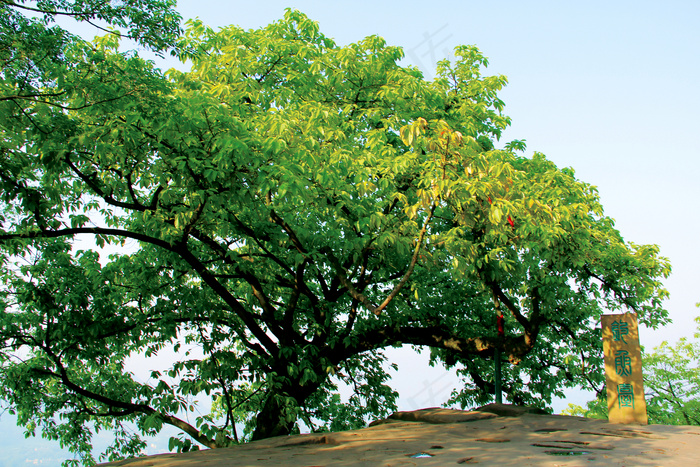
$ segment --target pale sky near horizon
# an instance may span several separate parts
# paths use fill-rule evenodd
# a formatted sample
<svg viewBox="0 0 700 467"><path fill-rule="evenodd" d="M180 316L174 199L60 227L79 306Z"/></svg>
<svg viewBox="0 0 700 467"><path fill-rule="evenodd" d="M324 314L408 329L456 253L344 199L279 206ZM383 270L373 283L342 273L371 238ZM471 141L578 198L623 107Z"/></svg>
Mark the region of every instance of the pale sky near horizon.
<svg viewBox="0 0 700 467"><path fill-rule="evenodd" d="M500 94L514 123L501 140L526 139L528 153L543 152L560 167L574 167L578 178L598 187L606 211L627 240L641 244L659 244L662 255L670 258L674 270L666 285L672 295L666 306L674 323L657 331L640 328L641 343L650 349L665 339L673 342L682 336L691 337L697 326L693 319L700 314L700 254L698 235L700 228L700 138L700 2L692 1L499 1L387 2L359 0L348 2L285 0L266 1L180 0L178 8L185 18L197 16L213 27L237 24L245 28L258 28L282 17L285 7L297 8L319 23L322 32L343 45L373 34L384 37L389 44L405 47L406 62L416 65L431 79L436 60L450 56L456 44L475 44L491 61L486 73L507 75L510 85ZM401 370L393 382L402 394L403 409L415 409L448 396L452 386L442 370L425 368L420 375ZM391 350L391 358L410 361Z"/></svg>

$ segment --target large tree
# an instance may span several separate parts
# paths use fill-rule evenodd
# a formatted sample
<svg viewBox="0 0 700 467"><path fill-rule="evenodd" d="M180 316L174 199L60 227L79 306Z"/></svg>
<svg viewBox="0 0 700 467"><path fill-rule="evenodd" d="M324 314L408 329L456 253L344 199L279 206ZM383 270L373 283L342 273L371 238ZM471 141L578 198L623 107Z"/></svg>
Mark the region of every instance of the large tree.
<svg viewBox="0 0 700 467"><path fill-rule="evenodd" d="M178 427L203 446L220 447L241 440L235 424L243 423L253 439L291 433L299 420L316 430L362 426L367 416L381 416L393 408L396 395L387 385L382 348L404 344L431 347L435 357L461 369L471 383L457 398L466 404L493 394L492 359L496 349L510 363L504 385L508 399L544 404L565 385L574 385L600 374L595 322L604 310L633 309L645 325L664 322L662 279L670 269L655 247L627 244L603 212L595 187L577 180L572 169L559 169L541 154L525 157L523 142L498 143L509 122L497 93L507 83L503 76L482 76L487 61L475 47L457 47L455 63L439 62L435 80L427 81L416 68L398 65L403 52L374 36L344 47L334 44L303 14L289 10L281 20L256 31L231 26L217 31L192 21L176 49L192 70L163 73L135 55L119 53L114 38L75 44L63 51L65 69L59 97L12 102L19 110L3 113L0 176L3 191L0 242L3 254L1 393L24 426L35 427L84 454L89 451L91 429L115 429L114 456L136 454L143 441L123 423L134 422L142 434L155 434L165 423ZM149 381L138 381L125 365L129 357L184 344L200 346L205 358L183 354L168 372L153 372ZM178 415L204 393L213 396L212 411L190 423ZM76 249L74 241L90 236L112 256ZM336 389L344 382L353 390L348 404L341 404ZM187 450L191 438L179 438L171 444Z"/></svg>

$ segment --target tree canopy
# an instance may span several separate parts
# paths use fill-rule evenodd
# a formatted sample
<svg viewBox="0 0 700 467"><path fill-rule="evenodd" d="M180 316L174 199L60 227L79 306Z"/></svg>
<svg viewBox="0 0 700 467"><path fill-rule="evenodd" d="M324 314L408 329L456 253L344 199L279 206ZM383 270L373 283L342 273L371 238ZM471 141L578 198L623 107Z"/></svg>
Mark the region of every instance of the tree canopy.
<svg viewBox="0 0 700 467"><path fill-rule="evenodd" d="M215 31L193 20L173 49L191 70L162 72L136 54L120 52L115 34L87 43L75 38L40 60L32 42L11 43L1 60L25 60L32 72L3 68L0 152L2 286L0 395L30 431L37 428L90 461L91 432L109 428L116 433L108 458L137 454L145 444L140 436L157 433L165 423L184 431L170 446L187 450L197 443L211 448L292 432L300 421L315 430L353 428L394 409L396 393L389 387L382 348L407 344L432 348L433 356L465 375L465 388L452 399L467 406L493 395L492 359L496 348L511 365L504 369L506 399L545 406L563 387L602 381L600 332L594 324L605 310L634 310L643 324L655 326L666 321L661 281L670 268L655 246L627 244L603 210L595 187L576 179L573 169L559 169L541 153L525 156L523 141L498 142L510 121L498 96L507 78L482 75L488 61L473 45L456 48L456 62L439 61L435 80L426 80L417 68L398 64L404 53L375 35L342 47L323 35L314 21L289 9L281 20L254 31L232 26ZM147 382L137 380L126 365L129 358L185 344L198 345L205 357L182 354L167 373L154 371ZM16 13L19 4L2 1L20 35L47 25ZM189 423L181 416L202 393L213 397L212 411ZM137 9L154 2L144 0L103 19L117 23L141 20ZM86 237L109 249L110 255L77 248L74 242ZM337 388L344 383L353 390L348 403L341 403ZM156 29L138 33L140 41L162 36ZM68 8L69 2L54 1L43 8Z"/></svg>

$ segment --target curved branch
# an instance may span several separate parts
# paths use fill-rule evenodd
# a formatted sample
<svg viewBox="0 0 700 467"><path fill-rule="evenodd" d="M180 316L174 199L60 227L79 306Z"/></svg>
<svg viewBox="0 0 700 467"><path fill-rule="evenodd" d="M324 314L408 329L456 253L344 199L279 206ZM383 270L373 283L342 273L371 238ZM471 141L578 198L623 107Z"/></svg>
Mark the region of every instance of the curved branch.
<svg viewBox="0 0 700 467"><path fill-rule="evenodd" d="M58 378L65 387L70 390L79 395L103 404L110 407L109 411L119 415L126 415L134 413L142 413L148 415L154 415L160 418L166 423L176 427L185 432L198 442L210 448L215 448L219 447L216 442L209 439L193 426L174 416L161 413L147 405L121 401L107 397L84 388L71 381L65 368L60 361L60 359L48 349L44 349L58 367L60 371L60 374L44 369L36 369L35 371ZM122 409L118 412L114 412L113 408Z"/></svg>
<svg viewBox="0 0 700 467"><path fill-rule="evenodd" d="M58 97L66 94L66 90L58 93L44 93L28 94L24 94L9 96L4 96L0 97L0 102L4 101L19 100L29 100L33 102L37 102L41 103L42 101L37 100L37 98L41 98Z"/></svg>
<svg viewBox="0 0 700 467"><path fill-rule="evenodd" d="M103 236L110 236L130 238L152 244L161 247L170 251L174 251L171 244L163 240L144 234L121 229L100 227L78 227L74 228L68 228L57 230L46 230L32 231L21 233L9 233L0 231L0 240L25 239L55 238L66 237L83 234L89 234Z"/></svg>
<svg viewBox="0 0 700 467"><path fill-rule="evenodd" d="M93 11L83 12L70 12L55 10L51 10L38 8L34 8L16 3L12 1L8 0L0 0L1 3L5 3L6 5L25 10L49 15L60 16L58 15L67 16L81 18L88 18L92 17L97 14L97 10Z"/></svg>
<svg viewBox="0 0 700 467"><path fill-rule="evenodd" d="M69 228L58 230L46 230L21 233L0 233L0 240L43 238L57 238L82 234L90 234L104 236L112 236L135 239L158 246L179 256L196 271L205 283L239 316L246 326L266 350L259 346L255 350L262 355L275 356L279 353L277 346L256 322L254 315L243 307L227 288L223 286L213 274L209 272L205 265L186 248L179 245L172 245L166 241L144 234L121 229L97 227L81 227L77 228Z"/></svg>
<svg viewBox="0 0 700 467"><path fill-rule="evenodd" d="M147 209L147 207L138 202L130 203L125 203L114 198L109 194L105 193L102 188L98 185L97 178L94 176L90 177L79 170L72 162L67 155L64 160L74 173L90 188L94 191L96 195L103 199L107 204L125 209L143 212ZM132 190L131 185L129 185L130 192Z"/></svg>
<svg viewBox="0 0 700 467"><path fill-rule="evenodd" d="M432 206L420 232L419 238L416 245L410 264L406 272L399 282L382 303L376 308L373 311L375 315L379 315L386 307L398 294L405 284L406 284L413 272L419 256L420 250L427 231L428 226L434 214L437 205L435 202Z"/></svg>

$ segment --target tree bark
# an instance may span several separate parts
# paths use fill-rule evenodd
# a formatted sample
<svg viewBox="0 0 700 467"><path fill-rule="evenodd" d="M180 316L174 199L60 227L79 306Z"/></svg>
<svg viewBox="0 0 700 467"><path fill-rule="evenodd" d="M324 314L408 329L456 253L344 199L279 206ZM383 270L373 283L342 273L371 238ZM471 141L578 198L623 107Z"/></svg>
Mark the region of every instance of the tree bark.
<svg viewBox="0 0 700 467"><path fill-rule="evenodd" d="M317 377L314 381L307 381L302 385L298 379L287 380L281 387L277 386L277 390L270 390L261 408L256 417L256 426L251 439L256 440L279 436L285 436L293 433L297 419L296 409L304 405L305 401L319 388L328 376L319 365L315 370Z"/></svg>
<svg viewBox="0 0 700 467"><path fill-rule="evenodd" d="M266 400L262 408L256 416L256 427L252 435L252 441L278 436L283 436L291 434L295 424L296 416L290 420L285 415L285 405L283 399L280 395L272 393Z"/></svg>

